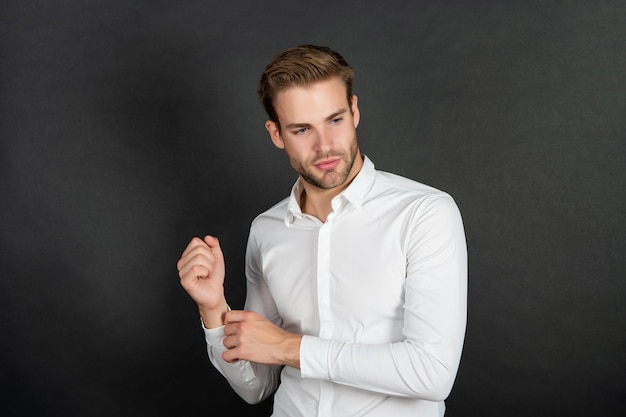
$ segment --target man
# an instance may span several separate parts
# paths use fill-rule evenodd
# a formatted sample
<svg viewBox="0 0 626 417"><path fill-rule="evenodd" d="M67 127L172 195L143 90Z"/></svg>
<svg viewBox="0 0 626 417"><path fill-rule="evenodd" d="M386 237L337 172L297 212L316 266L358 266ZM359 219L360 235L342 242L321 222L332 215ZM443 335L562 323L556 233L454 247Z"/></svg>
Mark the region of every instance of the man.
<svg viewBox="0 0 626 417"><path fill-rule="evenodd" d="M275 393L273 416L394 416L444 416L445 400L451 390L459 364L466 326L467 270L466 244L461 216L453 199L442 191L396 175L376 170L372 161L360 152L356 132L360 117L356 95L352 95L353 70L339 54L325 47L305 45L281 52L266 66L257 90L269 117L265 126L275 146L284 150L298 177L289 196L252 221L246 252L247 293L244 310L230 310L224 295L224 259L217 237L193 238L177 263L181 284L198 305L211 361L243 399L254 404Z"/></svg>

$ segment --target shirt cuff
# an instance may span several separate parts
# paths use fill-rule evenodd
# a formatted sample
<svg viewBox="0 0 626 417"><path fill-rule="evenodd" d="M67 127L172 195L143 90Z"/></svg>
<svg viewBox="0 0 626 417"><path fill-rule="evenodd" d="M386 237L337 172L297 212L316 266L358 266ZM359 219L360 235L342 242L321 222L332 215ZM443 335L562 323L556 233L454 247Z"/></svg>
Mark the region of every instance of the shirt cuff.
<svg viewBox="0 0 626 417"><path fill-rule="evenodd" d="M223 341L225 337L224 326L219 327L210 329L206 328L201 319L201 323L205 336L205 340L208 345L213 347L225 349Z"/></svg>
<svg viewBox="0 0 626 417"><path fill-rule="evenodd" d="M330 380L330 376L328 363L331 341L308 335L303 335L300 347L300 366L301 376L304 378L312 378L326 380Z"/></svg>

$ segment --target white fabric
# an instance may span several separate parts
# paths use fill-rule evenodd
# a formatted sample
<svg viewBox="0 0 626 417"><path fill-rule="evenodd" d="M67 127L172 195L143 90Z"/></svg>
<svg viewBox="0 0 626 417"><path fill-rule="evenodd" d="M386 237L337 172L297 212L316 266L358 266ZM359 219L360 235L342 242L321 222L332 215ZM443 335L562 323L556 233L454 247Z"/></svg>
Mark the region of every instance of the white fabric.
<svg viewBox="0 0 626 417"><path fill-rule="evenodd" d="M242 361L230 365L221 360L223 328L205 330L211 361L245 400L254 404L270 395L280 383L274 399L274 416L360 416L444 416L444 401L451 389L458 369L465 334L467 287L467 250L461 215L454 200L446 193L400 176L377 170L366 156L362 169L349 186L333 200L333 211L324 223L301 212L298 201L303 188L297 180L290 196L257 217L251 226L246 255L247 295L245 309L256 311L288 331L304 334L300 350L301 369L272 367Z"/></svg>

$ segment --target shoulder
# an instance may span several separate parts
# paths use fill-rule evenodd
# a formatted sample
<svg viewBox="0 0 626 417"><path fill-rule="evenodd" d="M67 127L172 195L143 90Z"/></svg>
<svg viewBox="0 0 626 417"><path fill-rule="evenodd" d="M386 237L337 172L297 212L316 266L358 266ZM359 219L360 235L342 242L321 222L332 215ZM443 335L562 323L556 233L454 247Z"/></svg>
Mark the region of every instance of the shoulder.
<svg viewBox="0 0 626 417"><path fill-rule="evenodd" d="M439 223L458 223L462 216L456 202L450 194L442 190L415 180L392 173L377 170L376 178L367 198L365 205L378 212L383 212L388 215L403 218L412 223L434 222Z"/></svg>
<svg viewBox="0 0 626 417"><path fill-rule="evenodd" d="M386 171L376 170L376 178L372 190L373 196L386 196L411 200L426 200L435 199L452 200L452 197L446 192L442 190L415 180Z"/></svg>
<svg viewBox="0 0 626 417"><path fill-rule="evenodd" d="M277 222L284 223L285 215L288 207L289 197L286 197L269 208L256 216L252 221L252 227L257 227L268 223L272 223Z"/></svg>

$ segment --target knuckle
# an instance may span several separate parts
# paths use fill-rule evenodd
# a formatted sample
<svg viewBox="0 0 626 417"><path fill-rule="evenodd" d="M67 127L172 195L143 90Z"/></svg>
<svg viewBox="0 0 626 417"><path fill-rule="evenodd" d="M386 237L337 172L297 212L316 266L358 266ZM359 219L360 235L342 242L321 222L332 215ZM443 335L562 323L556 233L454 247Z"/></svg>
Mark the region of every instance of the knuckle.
<svg viewBox="0 0 626 417"><path fill-rule="evenodd" d="M204 267L200 265L194 265L190 270L191 274L195 276L201 276L205 273L206 273L207 268Z"/></svg>
<svg viewBox="0 0 626 417"><path fill-rule="evenodd" d="M208 261L209 259L206 253L202 252L198 253L197 253L192 256L192 261L195 262L199 263Z"/></svg>

